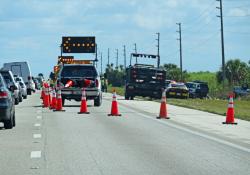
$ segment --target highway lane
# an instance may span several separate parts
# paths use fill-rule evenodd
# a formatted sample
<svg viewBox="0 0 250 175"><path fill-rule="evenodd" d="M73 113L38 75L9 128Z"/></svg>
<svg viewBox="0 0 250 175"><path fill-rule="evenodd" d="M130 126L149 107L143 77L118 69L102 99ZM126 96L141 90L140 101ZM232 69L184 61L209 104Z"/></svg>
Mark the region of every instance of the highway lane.
<svg viewBox="0 0 250 175"><path fill-rule="evenodd" d="M122 117L108 117L107 115L110 111L111 102L110 95L104 95L103 104L101 107L94 107L92 102L88 102L90 114L76 114L79 110L79 103L66 101L66 112L51 112L50 110L39 107L39 94L36 94L16 108L17 126L14 130L0 130L0 172L5 175L20 174L46 174L50 175L73 174L150 174L216 174L250 174L250 153L246 150L230 146L195 133L200 131L188 132L180 126L173 128L174 123L170 120L156 120L154 115L139 109L129 107L131 102L129 101L121 101L124 105L119 105Z"/></svg>

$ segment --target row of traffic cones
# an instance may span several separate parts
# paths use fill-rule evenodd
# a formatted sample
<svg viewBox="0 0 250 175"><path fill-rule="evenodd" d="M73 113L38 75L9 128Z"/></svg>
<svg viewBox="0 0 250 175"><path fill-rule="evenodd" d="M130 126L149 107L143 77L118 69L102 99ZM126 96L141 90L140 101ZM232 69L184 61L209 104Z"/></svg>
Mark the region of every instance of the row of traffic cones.
<svg viewBox="0 0 250 175"><path fill-rule="evenodd" d="M52 109L54 111L66 111L62 109L62 103L61 90L59 89L56 94L56 92L54 88L52 90L52 101L51 99L50 92L50 88L48 84L46 83L44 83L41 94L41 98L43 101L43 107ZM80 108L80 112L77 113L79 114L89 114L87 107L86 92L84 87L82 90L82 95ZM121 116L121 114L119 114L118 105L116 98L116 92L114 89L113 96L112 104L111 109L111 113L107 115L110 116Z"/></svg>
<svg viewBox="0 0 250 175"><path fill-rule="evenodd" d="M52 100L51 97L50 93L51 89L48 84L49 83L44 83L42 89L41 94L41 98L43 101L43 107L45 108L49 108L53 110L54 111L66 111L62 109L62 103L61 90L59 89L56 94L55 88L52 88Z"/></svg>
<svg viewBox="0 0 250 175"><path fill-rule="evenodd" d="M46 82L42 88L41 97L43 100L43 107L51 107L49 108L54 110L52 111L66 111L62 109L62 103L61 90L59 89L56 94L55 89L52 89L52 100L49 99L51 99L50 94L50 90L49 86ZM166 91L164 88L162 91L162 96L160 108L160 112L158 117L155 118L159 119L171 119L168 117L167 108ZM234 120L234 109L233 96L231 95L230 94L228 108L226 115L226 121L222 123L224 124L237 124ZM116 92L117 91L113 90L111 113L107 115L110 116L121 116L118 109L118 104L116 96ZM82 90L82 96L81 101L80 112L77 113L79 114L89 114L87 107L86 92L84 87Z"/></svg>

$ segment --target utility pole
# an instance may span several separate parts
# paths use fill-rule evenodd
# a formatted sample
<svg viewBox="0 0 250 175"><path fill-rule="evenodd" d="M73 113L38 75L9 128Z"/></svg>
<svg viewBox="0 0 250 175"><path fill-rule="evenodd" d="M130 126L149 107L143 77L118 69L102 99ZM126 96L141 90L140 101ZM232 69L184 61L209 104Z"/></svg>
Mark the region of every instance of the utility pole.
<svg viewBox="0 0 250 175"><path fill-rule="evenodd" d="M116 49L116 67L118 70L118 49Z"/></svg>
<svg viewBox="0 0 250 175"><path fill-rule="evenodd" d="M135 42L134 44L134 48L135 46L134 50L137 55L137 46ZM136 58L136 65L137 63L137 56Z"/></svg>
<svg viewBox="0 0 250 175"><path fill-rule="evenodd" d="M126 46L125 45L123 46L124 48L123 52L124 50L124 70L126 70Z"/></svg>
<svg viewBox="0 0 250 175"><path fill-rule="evenodd" d="M110 55L110 51L109 53L110 49L108 47L108 64L109 66Z"/></svg>
<svg viewBox="0 0 250 175"><path fill-rule="evenodd" d="M156 41L157 39L157 46L156 44L157 50L157 68L161 67L160 66L160 33L158 33L160 32L156 33L158 37L157 37Z"/></svg>
<svg viewBox="0 0 250 175"><path fill-rule="evenodd" d="M179 45L180 49L180 63L181 77L181 81L183 81L183 75L182 60L182 36L181 23L176 23L179 27L179 31L177 31L179 34L179 38L176 40L179 40L179 44L180 46Z"/></svg>
<svg viewBox="0 0 250 175"><path fill-rule="evenodd" d="M222 57L222 74L223 82L222 80L223 84L223 90L225 87L225 77L226 79L225 74L225 59L224 44L224 37L223 22L223 13L222 0L217 0L215 1L219 1L220 5L220 7L215 7L220 10L220 15L217 15L218 18L219 16L221 23L221 41Z"/></svg>

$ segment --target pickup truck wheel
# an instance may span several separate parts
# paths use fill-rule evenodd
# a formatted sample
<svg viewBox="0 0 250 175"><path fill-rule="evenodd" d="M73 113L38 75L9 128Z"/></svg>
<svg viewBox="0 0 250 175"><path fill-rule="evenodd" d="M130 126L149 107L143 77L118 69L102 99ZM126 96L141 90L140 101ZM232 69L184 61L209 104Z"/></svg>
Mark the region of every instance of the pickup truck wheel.
<svg viewBox="0 0 250 175"><path fill-rule="evenodd" d="M102 96L100 95L95 99L94 100L94 106L101 106L102 100Z"/></svg>

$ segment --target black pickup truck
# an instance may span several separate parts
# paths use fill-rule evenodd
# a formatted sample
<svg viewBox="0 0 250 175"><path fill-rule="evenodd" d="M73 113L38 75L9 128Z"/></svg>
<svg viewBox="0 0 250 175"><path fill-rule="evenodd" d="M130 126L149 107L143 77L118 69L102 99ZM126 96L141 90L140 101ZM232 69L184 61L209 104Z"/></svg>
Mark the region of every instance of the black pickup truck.
<svg viewBox="0 0 250 175"><path fill-rule="evenodd" d="M74 99L73 100L79 101L81 100L82 92L82 88L86 86L85 85L86 80L91 83L85 88L86 90L86 96L87 100L94 100L94 106L100 106L102 102L102 97L101 86L100 77L97 71L95 66L91 64L64 64L59 73L57 83L61 89L63 106L65 102L65 99L70 100Z"/></svg>
<svg viewBox="0 0 250 175"><path fill-rule="evenodd" d="M162 92L162 88L165 88L166 71L162 69L155 68L155 67L151 65L140 64L136 64L133 66L131 66L126 69L126 76L125 95L125 99L129 100L129 99L133 100L135 96L140 96L154 98L161 98Z"/></svg>

